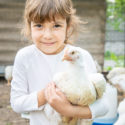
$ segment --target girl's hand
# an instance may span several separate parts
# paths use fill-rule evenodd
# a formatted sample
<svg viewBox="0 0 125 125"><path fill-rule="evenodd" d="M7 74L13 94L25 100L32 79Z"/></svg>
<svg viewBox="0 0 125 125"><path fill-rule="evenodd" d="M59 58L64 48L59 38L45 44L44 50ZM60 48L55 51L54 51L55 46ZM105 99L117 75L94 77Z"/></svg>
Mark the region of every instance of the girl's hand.
<svg viewBox="0 0 125 125"><path fill-rule="evenodd" d="M53 83L52 83L48 84L48 85L44 92L45 92L45 97L47 101L56 111L65 116L70 116L69 112L70 114L72 110L71 111L72 106L63 93L57 88L56 89L56 85Z"/></svg>
<svg viewBox="0 0 125 125"><path fill-rule="evenodd" d="M87 119L91 118L92 116L91 112L88 106L83 107L79 106L75 106L71 104L70 103L62 92L57 88L56 89L56 85L54 83L50 83L44 91L45 94L44 94L47 101L54 109L62 115L64 116L71 117L76 117L80 118Z"/></svg>

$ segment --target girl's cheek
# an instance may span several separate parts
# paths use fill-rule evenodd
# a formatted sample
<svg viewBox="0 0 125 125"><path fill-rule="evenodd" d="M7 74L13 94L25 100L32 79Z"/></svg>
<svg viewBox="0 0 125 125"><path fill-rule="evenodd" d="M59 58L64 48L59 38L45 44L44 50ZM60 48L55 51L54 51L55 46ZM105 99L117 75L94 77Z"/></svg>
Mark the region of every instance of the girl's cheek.
<svg viewBox="0 0 125 125"><path fill-rule="evenodd" d="M35 36L36 38L41 36L41 32L37 30L33 33L34 38Z"/></svg>

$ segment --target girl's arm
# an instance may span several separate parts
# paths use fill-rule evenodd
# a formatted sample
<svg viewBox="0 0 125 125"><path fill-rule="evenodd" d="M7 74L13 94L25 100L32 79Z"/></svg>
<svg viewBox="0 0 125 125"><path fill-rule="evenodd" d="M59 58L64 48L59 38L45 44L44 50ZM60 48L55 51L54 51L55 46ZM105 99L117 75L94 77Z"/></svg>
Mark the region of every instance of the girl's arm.
<svg viewBox="0 0 125 125"><path fill-rule="evenodd" d="M25 72L27 72L25 63L26 61L25 53L22 53L24 52L20 50L17 54L14 62L14 66L12 76L13 78L11 83L11 87L10 100L11 106L14 111L18 113L28 112L32 111L41 110L44 108L44 104L46 103L43 93L45 93L41 90L40 92L36 91L29 93L29 90L28 92L29 87L28 82L26 76L27 78L27 73Z"/></svg>
<svg viewBox="0 0 125 125"><path fill-rule="evenodd" d="M44 93L44 89L42 90L37 93L38 101L38 107L42 106L42 105L46 104L47 101L46 101Z"/></svg>
<svg viewBox="0 0 125 125"><path fill-rule="evenodd" d="M70 108L66 110L70 110L67 112L70 114L65 114L70 117L75 117L85 119L91 119L92 118L92 114L90 109L89 106L83 106L85 107L77 106L73 106L72 104L71 108Z"/></svg>

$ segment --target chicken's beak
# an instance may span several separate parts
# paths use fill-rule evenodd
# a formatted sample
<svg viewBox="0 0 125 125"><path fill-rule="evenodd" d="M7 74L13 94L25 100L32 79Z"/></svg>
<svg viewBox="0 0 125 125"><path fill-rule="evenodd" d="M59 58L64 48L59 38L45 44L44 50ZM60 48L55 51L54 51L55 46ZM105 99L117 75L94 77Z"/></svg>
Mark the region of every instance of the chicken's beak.
<svg viewBox="0 0 125 125"><path fill-rule="evenodd" d="M68 61L72 61L72 59L68 54L68 49L67 49L64 54L63 59L62 57L62 61L67 60Z"/></svg>
<svg viewBox="0 0 125 125"><path fill-rule="evenodd" d="M72 58L67 55L64 55L63 59L62 57L62 61L67 60L68 61L72 61Z"/></svg>
<svg viewBox="0 0 125 125"><path fill-rule="evenodd" d="M68 55L64 55L62 59L62 61L67 60L68 60L69 56L68 58Z"/></svg>

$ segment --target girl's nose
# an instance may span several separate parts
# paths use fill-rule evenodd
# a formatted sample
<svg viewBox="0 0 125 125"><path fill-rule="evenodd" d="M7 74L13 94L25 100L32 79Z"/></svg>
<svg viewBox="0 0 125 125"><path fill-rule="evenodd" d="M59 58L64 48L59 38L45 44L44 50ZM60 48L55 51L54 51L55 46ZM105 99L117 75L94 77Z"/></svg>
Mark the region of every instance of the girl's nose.
<svg viewBox="0 0 125 125"><path fill-rule="evenodd" d="M46 40L52 39L52 33L51 29L45 29L43 35L44 39L48 39Z"/></svg>

